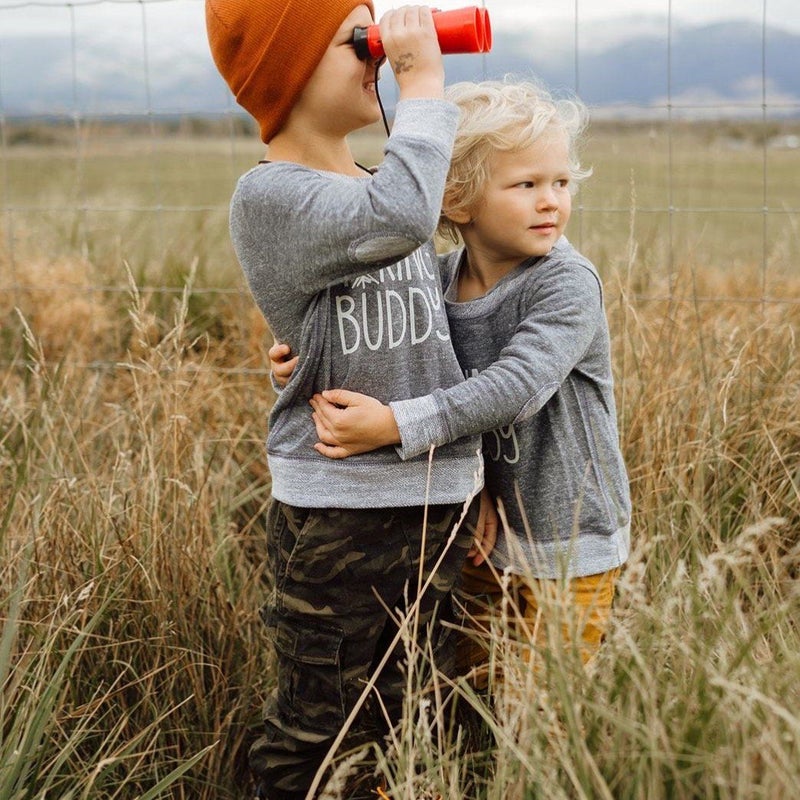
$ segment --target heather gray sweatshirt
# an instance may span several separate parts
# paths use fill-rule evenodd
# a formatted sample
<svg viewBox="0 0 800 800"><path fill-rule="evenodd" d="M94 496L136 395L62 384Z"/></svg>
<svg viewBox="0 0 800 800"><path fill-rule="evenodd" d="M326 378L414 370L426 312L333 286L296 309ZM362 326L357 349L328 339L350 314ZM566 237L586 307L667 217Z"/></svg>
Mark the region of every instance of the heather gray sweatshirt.
<svg viewBox="0 0 800 800"><path fill-rule="evenodd" d="M378 171L360 178L320 171L287 162L266 163L251 170L240 179L231 203L230 226L234 247L253 296L278 340L288 343L300 364L272 408L267 446L274 498L299 507L376 508L462 502L481 486L480 439L472 435L436 450L429 477L427 452L403 461L392 447L338 461L326 459L313 449L317 438L308 401L314 392L340 387L369 394L385 402L417 396L464 381L450 339L436 254L431 240L439 215L458 114L456 106L436 99L399 101L395 121Z"/></svg>
<svg viewBox="0 0 800 800"><path fill-rule="evenodd" d="M482 431L487 488L502 501L513 536L501 536L491 560L498 567L543 578L601 573L624 563L629 553L630 501L628 479L619 446L607 324L600 279L593 265L562 238L548 256L527 260L479 299L457 303L455 278L462 253L453 253L444 261L447 309L456 352L468 380L454 387L437 390L426 397L390 403L402 436L401 455L411 457L427 448Z"/></svg>

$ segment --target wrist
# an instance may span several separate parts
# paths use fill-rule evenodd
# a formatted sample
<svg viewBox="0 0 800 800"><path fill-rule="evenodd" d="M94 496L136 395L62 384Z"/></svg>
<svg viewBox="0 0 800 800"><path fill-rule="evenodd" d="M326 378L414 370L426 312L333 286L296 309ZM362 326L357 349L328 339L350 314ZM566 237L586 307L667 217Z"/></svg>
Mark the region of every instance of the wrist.
<svg viewBox="0 0 800 800"><path fill-rule="evenodd" d="M386 405L382 406L383 416L383 423L381 427L383 436L383 440L382 444L385 446L393 445L397 445L401 443L401 438L394 414L390 406Z"/></svg>
<svg viewBox="0 0 800 800"><path fill-rule="evenodd" d="M398 85L399 99L420 99L425 98L440 99L444 97L444 74L428 74L430 73L412 77L408 77L402 82L398 81Z"/></svg>

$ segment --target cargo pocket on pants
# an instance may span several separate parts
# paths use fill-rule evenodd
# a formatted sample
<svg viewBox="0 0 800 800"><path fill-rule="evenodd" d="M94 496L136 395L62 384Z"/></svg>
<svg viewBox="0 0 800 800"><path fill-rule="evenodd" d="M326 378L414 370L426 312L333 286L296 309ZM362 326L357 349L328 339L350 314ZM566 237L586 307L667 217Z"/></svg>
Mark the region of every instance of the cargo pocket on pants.
<svg viewBox="0 0 800 800"><path fill-rule="evenodd" d="M277 684L277 710L281 720L293 727L324 736L334 735L342 726L345 718L341 671L341 659L344 634L339 627L298 615L271 611L263 615L276 649L278 665Z"/></svg>

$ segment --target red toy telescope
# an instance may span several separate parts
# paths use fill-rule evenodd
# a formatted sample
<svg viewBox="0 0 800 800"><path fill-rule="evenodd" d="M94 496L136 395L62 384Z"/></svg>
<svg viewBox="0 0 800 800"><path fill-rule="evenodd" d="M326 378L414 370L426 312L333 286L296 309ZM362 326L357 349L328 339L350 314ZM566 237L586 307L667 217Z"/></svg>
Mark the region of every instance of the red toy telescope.
<svg viewBox="0 0 800 800"><path fill-rule="evenodd" d="M488 10L473 6L450 11L433 11L433 19L442 54L471 53L485 53L490 51L492 43L492 34ZM365 27L355 27L353 34L353 43L357 56L363 60L368 58L381 59L385 54L378 24Z"/></svg>

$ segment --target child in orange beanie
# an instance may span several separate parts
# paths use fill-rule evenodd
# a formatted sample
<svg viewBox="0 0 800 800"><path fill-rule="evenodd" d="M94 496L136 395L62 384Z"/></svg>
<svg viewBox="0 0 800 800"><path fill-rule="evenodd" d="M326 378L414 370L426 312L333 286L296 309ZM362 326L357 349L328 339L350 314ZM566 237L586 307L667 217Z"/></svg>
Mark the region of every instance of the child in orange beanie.
<svg viewBox="0 0 800 800"><path fill-rule="evenodd" d="M241 105L258 121L268 156L239 180L231 205L230 225L233 244L254 298L277 339L287 343L301 363L272 408L267 448L273 499L268 515L268 570L273 589L262 614L277 653L276 687L266 705L263 735L249 751L260 798L287 800L305 797L348 716L360 706L347 744L377 742L400 717L405 681L401 666L405 646L397 641L396 611L417 603L419 634L438 671L454 672L453 642L433 616L452 616L451 591L479 528L476 494L481 488L480 440L471 436L437 449L433 456L402 461L392 447L337 462L315 451L316 431L307 409L313 394L340 385L389 401L420 396L463 379L450 339L433 237L437 225L458 116L458 108L443 99L444 70L430 8L409 5L387 13L380 22L381 39L400 91L395 118L380 167L372 173L354 162L346 135L381 118L376 92L377 63L358 59L352 43L353 29L372 24L373 5L350 0L206 0L208 35L215 62ZM361 706L364 686L372 678L376 691ZM467 507L472 530L461 524Z"/></svg>

